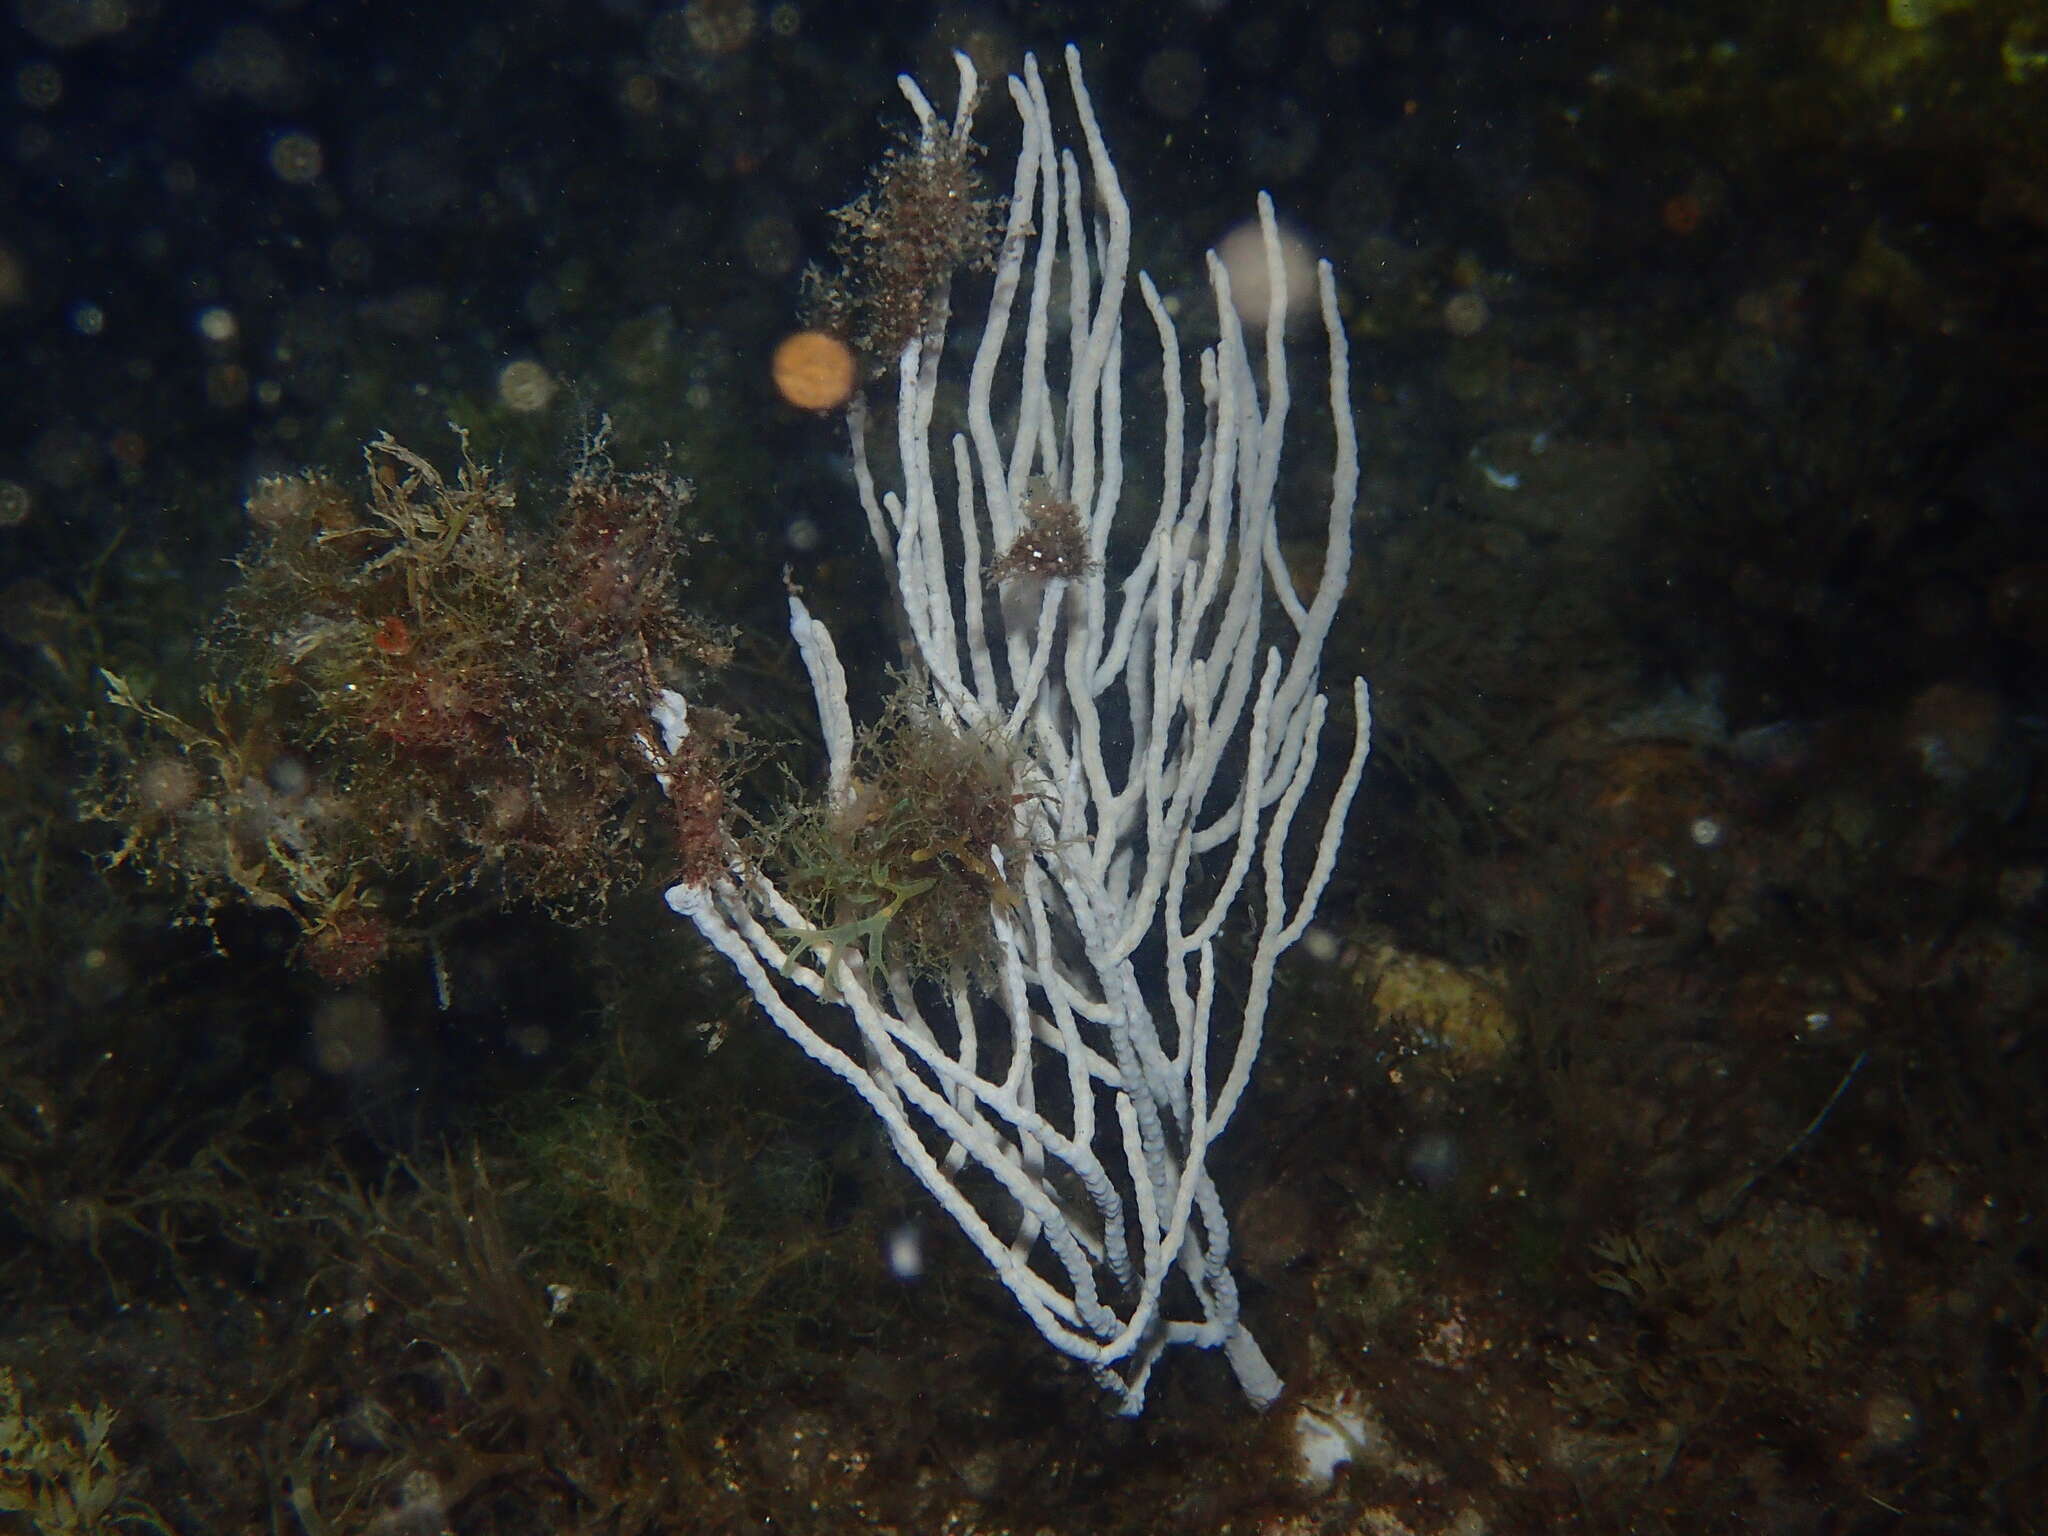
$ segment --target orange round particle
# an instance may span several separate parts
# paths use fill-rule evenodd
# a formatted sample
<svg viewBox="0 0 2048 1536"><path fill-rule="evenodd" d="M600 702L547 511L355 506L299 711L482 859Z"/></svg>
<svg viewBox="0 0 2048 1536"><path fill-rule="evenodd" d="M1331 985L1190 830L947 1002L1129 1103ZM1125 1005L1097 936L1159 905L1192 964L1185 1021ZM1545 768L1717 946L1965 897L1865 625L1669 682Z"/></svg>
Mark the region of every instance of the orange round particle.
<svg viewBox="0 0 2048 1536"><path fill-rule="evenodd" d="M1698 195L1688 192L1674 195L1666 200L1662 207L1662 223L1668 232L1683 237L1690 237L1700 229L1706 214L1705 204Z"/></svg>
<svg viewBox="0 0 2048 1536"><path fill-rule="evenodd" d="M854 391L858 375L854 354L844 342L821 331L800 331L785 338L774 351L772 373L776 389L787 402L802 409L828 412L846 403Z"/></svg>

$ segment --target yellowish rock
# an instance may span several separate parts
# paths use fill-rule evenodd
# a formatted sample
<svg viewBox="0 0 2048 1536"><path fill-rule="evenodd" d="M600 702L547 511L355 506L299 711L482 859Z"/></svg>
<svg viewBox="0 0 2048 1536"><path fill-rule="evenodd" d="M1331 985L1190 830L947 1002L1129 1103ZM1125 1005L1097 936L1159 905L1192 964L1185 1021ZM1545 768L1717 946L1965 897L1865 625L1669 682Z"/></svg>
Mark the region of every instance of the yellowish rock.
<svg viewBox="0 0 2048 1536"><path fill-rule="evenodd" d="M1462 969L1442 959L1400 950L1383 943L1367 951L1360 973L1382 1022L1406 1031L1417 1045L1441 1053L1443 1068L1454 1072L1495 1071L1504 1066L1520 1043L1521 1028L1510 1009L1501 975L1490 968Z"/></svg>

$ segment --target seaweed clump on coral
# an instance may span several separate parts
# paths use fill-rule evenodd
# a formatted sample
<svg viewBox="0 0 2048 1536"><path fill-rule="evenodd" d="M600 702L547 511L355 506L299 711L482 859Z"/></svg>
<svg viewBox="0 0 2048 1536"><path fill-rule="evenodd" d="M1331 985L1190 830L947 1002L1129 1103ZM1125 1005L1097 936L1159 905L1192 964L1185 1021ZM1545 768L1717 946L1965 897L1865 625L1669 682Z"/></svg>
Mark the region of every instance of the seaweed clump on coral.
<svg viewBox="0 0 2048 1536"><path fill-rule="evenodd" d="M665 843L668 873L723 866L725 749L738 735L716 711L693 709L690 734L671 752L657 740L650 714L666 688L688 686L729 657L723 637L684 615L674 595L689 487L666 474L615 472L597 441L586 452L547 531L520 526L513 487L468 453L453 478L386 435L369 445L367 502L317 472L262 480L247 503L256 539L207 651L213 664L197 720L158 705L120 676L107 679L120 719L95 723L111 752L85 809L128 830L115 858L182 888L204 916L233 901L286 911L299 923L306 962L329 981L355 981L442 915L448 896L472 888L533 901L555 916L578 921L648 874Z"/></svg>
<svg viewBox="0 0 2048 1536"><path fill-rule="evenodd" d="M1087 535L1076 506L1070 499L1056 495L1044 477L1033 476L1023 502L1024 525L1006 550L989 566L988 579L995 583L1015 580L1041 583L1057 579L1075 580L1100 568L1089 552Z"/></svg>
<svg viewBox="0 0 2048 1536"><path fill-rule="evenodd" d="M985 195L975 161L980 149L968 136L934 131L920 138L900 137L871 170L867 188L855 199L832 213L839 229L831 244L838 271L811 270L804 275L809 323L852 344L871 375L892 367L905 346L921 338L942 307L954 271L992 267L997 238L994 203Z"/></svg>
<svg viewBox="0 0 2048 1536"><path fill-rule="evenodd" d="M877 723L862 733L856 748L853 774L845 795L802 802L787 811L764 833L757 855L797 907L824 925L786 933L796 953L811 953L831 977L850 948L883 974L898 967L908 976L946 976L983 967L993 941L992 915L1020 905L1016 884L1030 858L1049 843L1034 829L1043 795L1032 788L1031 760L1020 744L996 728L970 729L943 718L913 686L894 694Z"/></svg>

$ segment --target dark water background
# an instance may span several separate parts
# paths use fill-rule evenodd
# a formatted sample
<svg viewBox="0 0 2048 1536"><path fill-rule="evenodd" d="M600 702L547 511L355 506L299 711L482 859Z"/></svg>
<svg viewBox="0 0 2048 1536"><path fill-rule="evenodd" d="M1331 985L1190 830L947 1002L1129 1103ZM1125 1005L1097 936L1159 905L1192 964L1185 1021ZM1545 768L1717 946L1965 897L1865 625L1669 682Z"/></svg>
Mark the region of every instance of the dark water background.
<svg viewBox="0 0 2048 1536"><path fill-rule="evenodd" d="M2027 1531L2048 1507L2043 717L2048 641L2048 13L2017 0L1831 0L1808 7L1162 3L1144 5L448 4L11 0L0 43L0 1347L25 1424L0 1449L0 1530L100 1529L54 1495L172 1531L904 1531ZM1202 251L1248 217L1258 190L1338 273L1366 461L1355 585L1324 670L1374 683L1377 747L1315 944L1292 956L1226 1167L1249 1314L1294 1392L1258 1420L1214 1360L1168 1359L1145 1418L1122 1424L1029 1330L829 1082L814 1078L644 884L574 931L486 892L411 953L342 988L308 973L289 922L233 904L197 928L186 892L99 867L124 829L88 821L105 666L193 709L259 477L317 467L352 486L377 432L452 465L458 425L522 487L559 485L601 416L622 467L666 463L696 486L687 602L740 635L731 702L803 774L806 694L780 631L785 567L833 620L871 692L886 661L875 572L837 424L783 405L766 367L845 204L902 119L898 70L950 101L949 48L968 48L988 79L1077 41L1136 217L1135 261L1198 309ZM1354 1458L1328 1487L1296 1475L1303 1412L1349 1425ZM1009 107L998 86L983 107L990 183L1008 183ZM915 1287L879 1258L907 1225L928 1249ZM112 1410L102 1450L61 1409ZM1293 458L1312 509L1316 442Z"/></svg>

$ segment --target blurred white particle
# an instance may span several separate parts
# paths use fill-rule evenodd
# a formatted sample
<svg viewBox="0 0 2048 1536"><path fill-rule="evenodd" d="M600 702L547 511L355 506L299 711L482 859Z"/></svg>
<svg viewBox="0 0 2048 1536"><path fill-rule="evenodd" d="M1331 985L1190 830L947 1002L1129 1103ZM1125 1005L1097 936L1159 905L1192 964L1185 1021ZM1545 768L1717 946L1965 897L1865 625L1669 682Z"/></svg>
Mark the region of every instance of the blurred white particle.
<svg viewBox="0 0 2048 1536"><path fill-rule="evenodd" d="M1247 222L1232 230L1217 247L1217 254L1229 276L1233 302L1241 321L1248 326L1264 325L1272 298L1261 227L1255 222ZM1282 272L1286 287L1286 314L1289 319L1317 305L1316 262L1306 242L1283 226L1278 233Z"/></svg>
<svg viewBox="0 0 2048 1536"><path fill-rule="evenodd" d="M808 517L798 517L786 526L785 539L790 548L796 552L807 554L815 550L820 542L820 532L816 523Z"/></svg>
<svg viewBox="0 0 2048 1536"><path fill-rule="evenodd" d="M126 991L132 979L130 967L118 952L95 945L85 950L75 958L67 978L67 987L73 998L87 1006L100 1006L112 1001Z"/></svg>
<svg viewBox="0 0 2048 1536"><path fill-rule="evenodd" d="M69 315L71 325L80 335L95 336L101 334L105 326L105 313L101 307L89 301L80 301L72 306Z"/></svg>
<svg viewBox="0 0 2048 1536"><path fill-rule="evenodd" d="M1340 67L1354 66L1364 54L1364 39L1361 33L1349 27L1335 27L1327 33L1324 40L1325 55L1329 62Z"/></svg>
<svg viewBox="0 0 2048 1536"><path fill-rule="evenodd" d="M1455 1179L1462 1162L1461 1152L1455 1140L1444 1131L1428 1131L1417 1137L1407 1149L1406 1162L1409 1176L1425 1190L1435 1192L1449 1188Z"/></svg>
<svg viewBox="0 0 2048 1536"><path fill-rule="evenodd" d="M312 1021L313 1059L321 1071L335 1075L357 1075L377 1066L387 1055L387 1029L383 1010L373 999L354 993L323 999L315 1008Z"/></svg>
<svg viewBox="0 0 2048 1536"><path fill-rule="evenodd" d="M545 409L552 400L557 390L556 382L543 365L531 359L522 359L508 364L499 374L498 391L502 403L514 412L531 413Z"/></svg>
<svg viewBox="0 0 2048 1536"><path fill-rule="evenodd" d="M217 344L227 344L236 340L239 334L238 320L231 311L221 306L211 306L200 311L195 321L196 328L202 337Z"/></svg>
<svg viewBox="0 0 2048 1536"><path fill-rule="evenodd" d="M17 251L8 245L0 244L0 309L10 308L25 302L28 291L28 271L26 263Z"/></svg>
<svg viewBox="0 0 2048 1536"><path fill-rule="evenodd" d="M11 480L0 480L0 529L17 527L28 521L33 511L33 496L27 486Z"/></svg>
<svg viewBox="0 0 2048 1536"><path fill-rule="evenodd" d="M265 774L266 781L277 794L288 799L301 799L311 791L313 780L311 768L305 760L294 755L286 754L278 757L270 764Z"/></svg>
<svg viewBox="0 0 2048 1536"><path fill-rule="evenodd" d="M1453 336L1465 338L1476 335L1486 327L1490 318L1490 308L1484 295L1477 290L1467 289L1454 294L1444 304L1442 314L1444 328Z"/></svg>
<svg viewBox="0 0 2048 1536"><path fill-rule="evenodd" d="M60 49L69 49L124 29L130 20L130 7L126 0L16 0L14 11L19 24L45 46Z"/></svg>
<svg viewBox="0 0 2048 1536"><path fill-rule="evenodd" d="M686 35L693 48L704 54L719 55L734 53L745 47L752 36L755 26L755 14L751 0L690 0L683 8L683 22Z"/></svg>
<svg viewBox="0 0 2048 1536"><path fill-rule="evenodd" d="M1721 822L1716 818L1709 816L1702 816L1693 820L1690 826L1690 835L1696 845L1702 847L1713 847L1721 841L1724 829Z"/></svg>
<svg viewBox="0 0 2048 1536"><path fill-rule="evenodd" d="M154 817L171 818L185 814L198 805L203 787L198 772L184 757L159 754L144 762L135 773L134 790L136 802Z"/></svg>
<svg viewBox="0 0 2048 1536"><path fill-rule="evenodd" d="M45 110L56 105L62 96L63 86L62 75L55 66L45 61L35 61L22 66L16 76L16 95L23 105L36 110Z"/></svg>
<svg viewBox="0 0 2048 1536"><path fill-rule="evenodd" d="M907 1282L922 1278L925 1267L921 1230L913 1223L906 1222L891 1231L885 1240L884 1257L890 1272L896 1279Z"/></svg>
<svg viewBox="0 0 2048 1536"><path fill-rule="evenodd" d="M644 72L634 72L620 84L620 102L627 110L639 116L649 116L659 108L661 101L659 85L653 77Z"/></svg>
<svg viewBox="0 0 2048 1536"><path fill-rule="evenodd" d="M789 219L779 214L765 214L756 218L746 227L743 237L743 245L751 264L761 273L771 276L782 276L792 271L796 263L798 238L794 225Z"/></svg>
<svg viewBox="0 0 2048 1536"><path fill-rule="evenodd" d="M1307 929L1302 938L1303 949L1314 959L1327 963L1337 958L1341 948L1336 937L1326 929L1317 926Z"/></svg>
<svg viewBox="0 0 2048 1536"><path fill-rule="evenodd" d="M283 42L266 28L248 22L226 26L212 45L193 58L186 74L191 84L202 94L215 97L238 96L255 103L277 108L293 100L298 90L295 72Z"/></svg>
<svg viewBox="0 0 2048 1536"><path fill-rule="evenodd" d="M324 169L324 152L318 139L304 132L292 132L281 135L272 143L269 154L269 164L274 174L287 183L302 185L317 181Z"/></svg>

